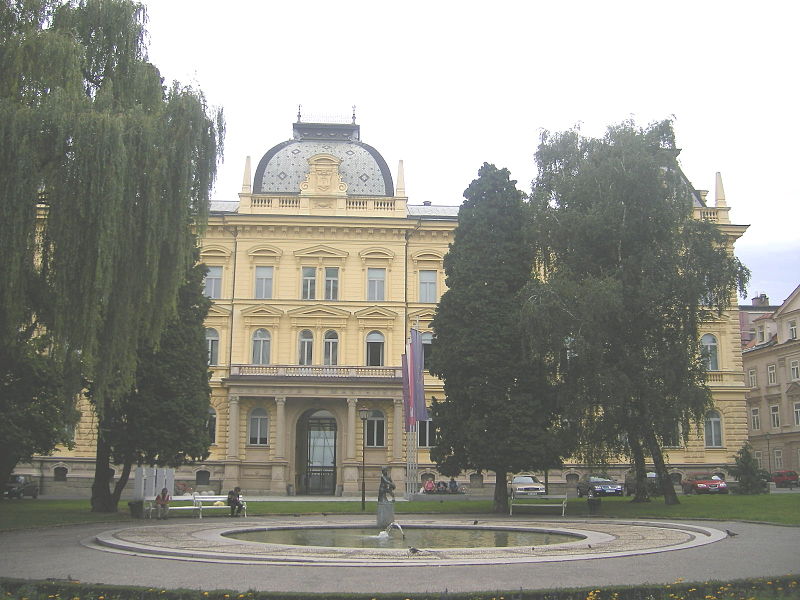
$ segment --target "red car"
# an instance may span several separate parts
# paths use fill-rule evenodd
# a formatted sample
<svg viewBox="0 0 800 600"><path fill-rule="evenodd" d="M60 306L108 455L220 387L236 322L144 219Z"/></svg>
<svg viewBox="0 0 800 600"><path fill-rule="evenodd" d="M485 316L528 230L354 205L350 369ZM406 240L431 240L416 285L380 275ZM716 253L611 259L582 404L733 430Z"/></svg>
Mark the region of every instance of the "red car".
<svg viewBox="0 0 800 600"><path fill-rule="evenodd" d="M721 477L707 473L691 475L682 481L682 486L684 494L690 494L694 493L699 494L704 493L713 494L711 493L727 494L729 490L727 484Z"/></svg>
<svg viewBox="0 0 800 600"><path fill-rule="evenodd" d="M775 483L777 487L787 487L791 488L798 485L798 473L790 470L780 470L773 473L770 480Z"/></svg>

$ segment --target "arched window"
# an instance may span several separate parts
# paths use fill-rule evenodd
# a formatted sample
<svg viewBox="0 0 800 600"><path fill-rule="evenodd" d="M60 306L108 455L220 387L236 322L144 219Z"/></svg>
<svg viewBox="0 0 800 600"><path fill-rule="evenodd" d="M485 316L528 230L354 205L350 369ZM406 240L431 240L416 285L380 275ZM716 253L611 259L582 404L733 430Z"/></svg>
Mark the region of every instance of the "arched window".
<svg viewBox="0 0 800 600"><path fill-rule="evenodd" d="M216 329L210 328L205 329L205 336L207 347L207 357L209 365L218 365L219 345L219 335Z"/></svg>
<svg viewBox="0 0 800 600"><path fill-rule="evenodd" d="M423 361L424 369L429 370L429 362L431 354L432 348L433 334L430 332L425 332L420 335L422 345L423 353Z"/></svg>
<svg viewBox="0 0 800 600"><path fill-rule="evenodd" d="M209 407L207 420L206 423L206 430L207 430L210 442L212 444L216 443L216 430L217 418L215 409L213 407Z"/></svg>
<svg viewBox="0 0 800 600"><path fill-rule="evenodd" d="M54 468L53 473L54 481L67 482L68 468L64 466L58 466Z"/></svg>
<svg viewBox="0 0 800 600"><path fill-rule="evenodd" d="M715 336L711 334L706 334L701 337L701 351L708 371L715 371L719 370L718 355L718 349L717 340Z"/></svg>
<svg viewBox="0 0 800 600"><path fill-rule="evenodd" d="M313 333L309 330L306 329L301 331L299 335L299 351L298 364L306 366L312 365L313 355Z"/></svg>
<svg viewBox="0 0 800 600"><path fill-rule="evenodd" d="M264 408L258 407L251 410L249 421L249 444L254 445L267 445L268 441L268 419L267 412Z"/></svg>
<svg viewBox="0 0 800 600"><path fill-rule="evenodd" d="M384 338L383 334L377 331L371 331L366 338L366 366L384 366Z"/></svg>
<svg viewBox="0 0 800 600"><path fill-rule="evenodd" d="M338 334L334 331L327 331L324 336L324 365L333 366L338 365L338 345L339 341Z"/></svg>
<svg viewBox="0 0 800 600"><path fill-rule="evenodd" d="M722 438L721 417L719 411L713 410L707 413L705 420L705 446L715 448L722 447Z"/></svg>
<svg viewBox="0 0 800 600"><path fill-rule="evenodd" d="M252 339L252 364L260 364L265 365L270 363L270 344L271 340L269 332L265 329L257 329L254 333Z"/></svg>
<svg viewBox="0 0 800 600"><path fill-rule="evenodd" d="M370 410L366 423L366 447L381 447L385 446L385 418L383 413L378 410Z"/></svg>

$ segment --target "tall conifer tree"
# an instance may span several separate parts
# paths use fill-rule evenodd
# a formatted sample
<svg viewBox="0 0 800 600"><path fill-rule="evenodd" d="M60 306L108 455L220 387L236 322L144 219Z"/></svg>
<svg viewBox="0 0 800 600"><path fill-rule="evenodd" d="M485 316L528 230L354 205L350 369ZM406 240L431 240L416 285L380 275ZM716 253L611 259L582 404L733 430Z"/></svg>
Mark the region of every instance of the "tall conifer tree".
<svg viewBox="0 0 800 600"><path fill-rule="evenodd" d="M519 292L530 278L532 250L526 235L526 208L523 194L516 188L507 171L485 163L466 191L453 241L444 260L447 289L440 301L433 321L434 337L430 371L443 379L446 398L432 404L433 422L438 431L437 445L430 454L444 474L454 474L465 469L491 470L496 474L495 511L507 511L507 473L524 469L549 467L557 460L550 428L552 414L550 382L544 363L531 360L519 328L520 308Z"/></svg>

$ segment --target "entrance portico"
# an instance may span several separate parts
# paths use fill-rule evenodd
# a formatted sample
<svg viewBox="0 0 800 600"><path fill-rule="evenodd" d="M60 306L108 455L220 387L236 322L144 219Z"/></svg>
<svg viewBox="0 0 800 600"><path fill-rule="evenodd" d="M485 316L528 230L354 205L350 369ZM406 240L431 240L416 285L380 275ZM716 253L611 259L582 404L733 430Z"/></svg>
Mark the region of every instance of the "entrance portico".
<svg viewBox="0 0 800 600"><path fill-rule="evenodd" d="M232 369L232 376L222 381L228 392L227 458L223 484L225 490L237 484L250 492L271 495L300 494L341 495L357 495L360 491L362 452L367 481L379 481L381 466L390 465L398 483L402 483L405 461L403 438L402 379L400 369L393 367L314 367L241 365ZM369 410L370 419L366 428L358 417L360 407Z"/></svg>

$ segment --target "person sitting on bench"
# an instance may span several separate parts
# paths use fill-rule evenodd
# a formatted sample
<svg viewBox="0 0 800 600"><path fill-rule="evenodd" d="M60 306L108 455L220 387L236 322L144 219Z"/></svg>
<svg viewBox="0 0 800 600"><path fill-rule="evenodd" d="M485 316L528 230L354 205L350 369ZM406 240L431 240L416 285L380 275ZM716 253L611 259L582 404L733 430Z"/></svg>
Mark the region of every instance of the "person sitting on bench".
<svg viewBox="0 0 800 600"><path fill-rule="evenodd" d="M227 503L231 509L231 517L239 517L241 513L243 506L240 493L241 491L240 487L236 486L233 490L229 491L227 499Z"/></svg>
<svg viewBox="0 0 800 600"><path fill-rule="evenodd" d="M169 509L169 505L171 497L166 487L162 489L160 494L156 496L155 502L157 510L157 519L166 519Z"/></svg>

